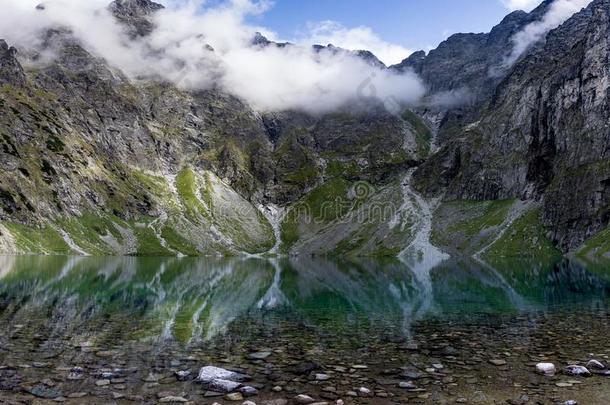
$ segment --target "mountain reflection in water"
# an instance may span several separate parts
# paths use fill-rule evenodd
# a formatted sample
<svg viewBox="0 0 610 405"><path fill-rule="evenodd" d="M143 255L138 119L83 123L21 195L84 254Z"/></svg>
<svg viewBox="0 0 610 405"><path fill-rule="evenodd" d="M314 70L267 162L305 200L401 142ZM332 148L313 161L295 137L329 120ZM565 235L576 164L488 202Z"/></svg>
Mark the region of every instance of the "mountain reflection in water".
<svg viewBox="0 0 610 405"><path fill-rule="evenodd" d="M295 258L262 259L252 258L118 258L17 256L0 258L0 322L5 325L42 323L59 335L86 337L91 334L120 333L123 339L145 339L161 342L172 340L186 345L205 341L225 332L231 323L238 319L273 314L281 319L294 320L329 331L352 327L361 323L400 326L402 335L409 337L413 323L428 318L473 318L487 315L524 313L606 304L610 293L610 271L569 261L538 263L523 261L506 261L493 268L468 261L446 261L429 271L429 285L425 285L406 263L396 260L368 260L356 261Z"/></svg>

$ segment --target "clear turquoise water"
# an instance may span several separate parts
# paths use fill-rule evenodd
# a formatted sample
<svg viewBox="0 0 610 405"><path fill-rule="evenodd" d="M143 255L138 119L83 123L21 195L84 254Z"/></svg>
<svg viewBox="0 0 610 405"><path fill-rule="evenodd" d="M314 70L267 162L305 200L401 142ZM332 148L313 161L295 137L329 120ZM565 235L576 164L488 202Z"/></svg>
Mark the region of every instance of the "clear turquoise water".
<svg viewBox="0 0 610 405"><path fill-rule="evenodd" d="M558 311L579 312L609 307L610 299L610 270L602 266L588 266L569 260L546 263L526 261L507 261L493 267L468 261L449 261L425 272L412 270L400 261L347 261L297 258L292 259L220 258L110 258L22 256L0 258L0 322L7 328L15 324L49 324L71 336L120 332L120 339L194 344L227 332L236 321L263 316L309 325L325 331L349 330L356 324L391 328L399 335L409 336L413 325L425 320L473 320L499 316Z"/></svg>

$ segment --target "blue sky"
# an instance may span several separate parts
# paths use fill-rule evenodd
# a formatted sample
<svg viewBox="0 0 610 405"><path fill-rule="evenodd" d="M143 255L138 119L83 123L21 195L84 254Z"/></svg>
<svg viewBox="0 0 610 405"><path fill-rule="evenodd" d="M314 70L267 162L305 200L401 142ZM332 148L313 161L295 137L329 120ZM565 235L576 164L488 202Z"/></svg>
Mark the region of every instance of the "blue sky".
<svg viewBox="0 0 610 405"><path fill-rule="evenodd" d="M435 47L450 34L458 32L486 32L497 23L513 8L530 8L541 1L531 0L381 0L377 1L367 0L275 0L272 8L260 16L250 18L251 23L258 24L276 32L281 39L292 40L299 37L311 39L311 26L327 20L336 22L342 28L347 30L359 27L367 27L383 41L401 46L409 50L428 49ZM314 39L327 39L318 35Z"/></svg>

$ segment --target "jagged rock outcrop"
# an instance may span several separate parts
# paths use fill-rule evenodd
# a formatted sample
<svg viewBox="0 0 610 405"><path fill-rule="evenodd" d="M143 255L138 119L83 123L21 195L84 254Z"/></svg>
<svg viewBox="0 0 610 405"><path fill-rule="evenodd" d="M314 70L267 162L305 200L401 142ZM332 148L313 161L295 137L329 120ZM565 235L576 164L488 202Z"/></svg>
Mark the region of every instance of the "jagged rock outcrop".
<svg viewBox="0 0 610 405"><path fill-rule="evenodd" d="M150 17L157 11L164 9L164 6L149 0L114 0L109 7L109 11L122 23L126 26L129 34L132 38L145 36L150 34L154 30L154 25Z"/></svg>
<svg viewBox="0 0 610 405"><path fill-rule="evenodd" d="M609 55L610 51L610 0L595 0L587 8L547 35L546 40L514 66L497 88L486 109L482 113L482 120L464 129L459 139L455 139L422 167L416 177L421 188L431 193L439 191L438 184L447 184L445 198L470 199L478 200L511 198L543 199L543 218L553 240L565 250L576 248L586 239L607 227L610 219L610 129L610 91Z"/></svg>
<svg viewBox="0 0 610 405"><path fill-rule="evenodd" d="M16 58L17 50L13 47L9 47L5 40L0 39L0 84L9 84L18 87L24 86L26 82L25 74L21 65Z"/></svg>
<svg viewBox="0 0 610 405"><path fill-rule="evenodd" d="M440 115L438 142L443 143L460 134L461 127L470 122L476 121L483 105L485 105L494 92L496 87L510 71L510 66L506 66L505 61L513 46L513 37L527 25L540 19L548 10L550 5L554 0L547 0L531 12L515 11L507 16L488 33L470 33L453 35L427 54L423 51L415 52L399 64L392 66L391 69L401 72L411 70L418 74L427 85L429 94L427 106L421 109L422 114Z"/></svg>

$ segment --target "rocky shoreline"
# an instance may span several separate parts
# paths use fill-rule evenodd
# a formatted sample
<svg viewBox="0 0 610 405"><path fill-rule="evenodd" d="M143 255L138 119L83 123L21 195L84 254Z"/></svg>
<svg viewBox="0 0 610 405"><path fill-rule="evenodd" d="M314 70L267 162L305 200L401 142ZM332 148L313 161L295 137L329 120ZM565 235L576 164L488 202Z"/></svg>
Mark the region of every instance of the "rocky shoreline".
<svg viewBox="0 0 610 405"><path fill-rule="evenodd" d="M210 341L187 348L175 343L154 344L140 341L95 343L86 340L75 344L66 336L48 340L41 334L28 335L27 327L16 325L2 339L0 378L0 402L10 404L51 403L86 404L171 403L213 404L234 403L280 405L284 404L345 403L417 403L602 404L610 392L610 371L606 368L610 358L606 339L609 314L551 314L490 319L488 323L432 321L417 323L410 338L400 337L399 330L381 330L354 324L354 330L338 330L333 333L293 322L271 319L246 319L235 322L226 333ZM555 364L557 372L540 372L542 362Z"/></svg>

